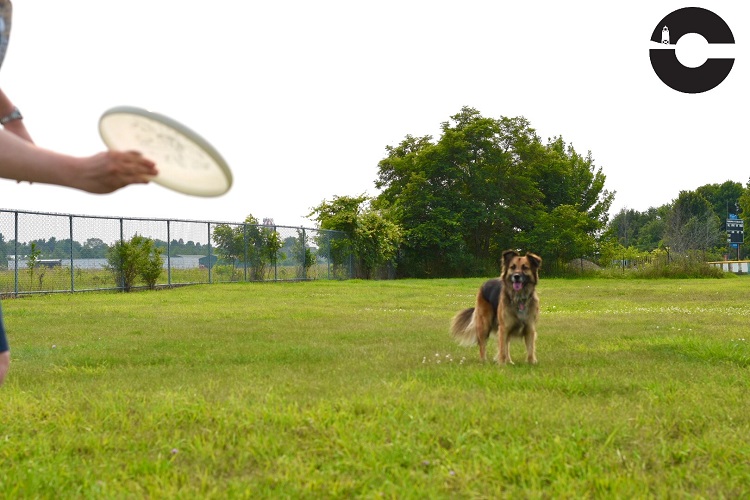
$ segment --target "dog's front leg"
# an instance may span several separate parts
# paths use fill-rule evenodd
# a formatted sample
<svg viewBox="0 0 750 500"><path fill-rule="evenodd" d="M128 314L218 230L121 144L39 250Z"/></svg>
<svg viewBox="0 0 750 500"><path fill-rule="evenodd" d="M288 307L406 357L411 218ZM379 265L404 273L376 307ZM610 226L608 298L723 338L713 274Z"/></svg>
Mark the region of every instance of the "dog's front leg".
<svg viewBox="0 0 750 500"><path fill-rule="evenodd" d="M524 337L526 346L527 358L527 362L531 364L537 364L535 344L536 338L536 332L534 328L528 328L525 333Z"/></svg>
<svg viewBox="0 0 750 500"><path fill-rule="evenodd" d="M497 333L498 337L498 351L496 359L499 364L503 365L507 363L513 364L510 356L509 345L510 337L506 322L506 318L504 317L502 304L498 309L498 324L499 328Z"/></svg>
<svg viewBox="0 0 750 500"><path fill-rule="evenodd" d="M504 330L500 330L498 333L499 344L498 351L498 362L502 365L507 364L514 364L511 358L510 353L509 347L510 339L510 335L508 331Z"/></svg>

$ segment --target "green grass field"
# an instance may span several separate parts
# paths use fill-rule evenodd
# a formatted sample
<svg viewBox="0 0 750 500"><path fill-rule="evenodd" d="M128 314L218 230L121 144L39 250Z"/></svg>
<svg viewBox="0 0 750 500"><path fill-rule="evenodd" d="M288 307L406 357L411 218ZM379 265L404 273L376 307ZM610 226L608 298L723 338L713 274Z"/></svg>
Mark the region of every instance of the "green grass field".
<svg viewBox="0 0 750 500"><path fill-rule="evenodd" d="M750 278L717 280L542 280L540 288L542 307L537 367L524 364L522 341L511 344L515 367L479 363L478 349L460 347L449 337L448 324L455 311L472 305L480 279L364 282L360 281L209 285L131 294L93 293L27 297L2 302L13 353L12 369L0 394L0 496L11 498L262 498L266 497L521 498L748 498L750 489Z"/></svg>

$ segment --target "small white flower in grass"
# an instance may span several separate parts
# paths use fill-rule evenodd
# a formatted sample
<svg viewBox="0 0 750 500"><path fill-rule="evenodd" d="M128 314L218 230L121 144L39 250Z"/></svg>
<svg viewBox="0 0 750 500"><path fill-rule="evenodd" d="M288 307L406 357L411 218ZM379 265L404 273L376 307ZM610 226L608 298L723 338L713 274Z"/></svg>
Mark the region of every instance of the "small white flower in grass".
<svg viewBox="0 0 750 500"><path fill-rule="evenodd" d="M180 451L176 448L174 448L171 450L171 454L174 455L178 453Z"/></svg>

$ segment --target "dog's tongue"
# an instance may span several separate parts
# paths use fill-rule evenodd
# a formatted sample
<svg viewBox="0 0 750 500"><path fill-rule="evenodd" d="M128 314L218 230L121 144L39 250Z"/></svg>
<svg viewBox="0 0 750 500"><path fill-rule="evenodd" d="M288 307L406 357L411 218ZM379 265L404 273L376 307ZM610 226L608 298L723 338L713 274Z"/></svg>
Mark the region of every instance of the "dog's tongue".
<svg viewBox="0 0 750 500"><path fill-rule="evenodd" d="M521 282L514 282L513 285L513 289L516 291L520 291L523 287L523 283Z"/></svg>

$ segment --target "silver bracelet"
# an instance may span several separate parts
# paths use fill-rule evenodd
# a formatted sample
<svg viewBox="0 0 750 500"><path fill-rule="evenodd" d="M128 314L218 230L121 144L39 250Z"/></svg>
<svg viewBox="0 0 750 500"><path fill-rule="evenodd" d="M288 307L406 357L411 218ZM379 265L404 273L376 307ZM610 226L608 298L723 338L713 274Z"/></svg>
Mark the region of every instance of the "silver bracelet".
<svg viewBox="0 0 750 500"><path fill-rule="evenodd" d="M23 119L22 115L17 107L13 107L15 108L8 114L0 118L0 124L5 125L10 122L17 120Z"/></svg>

